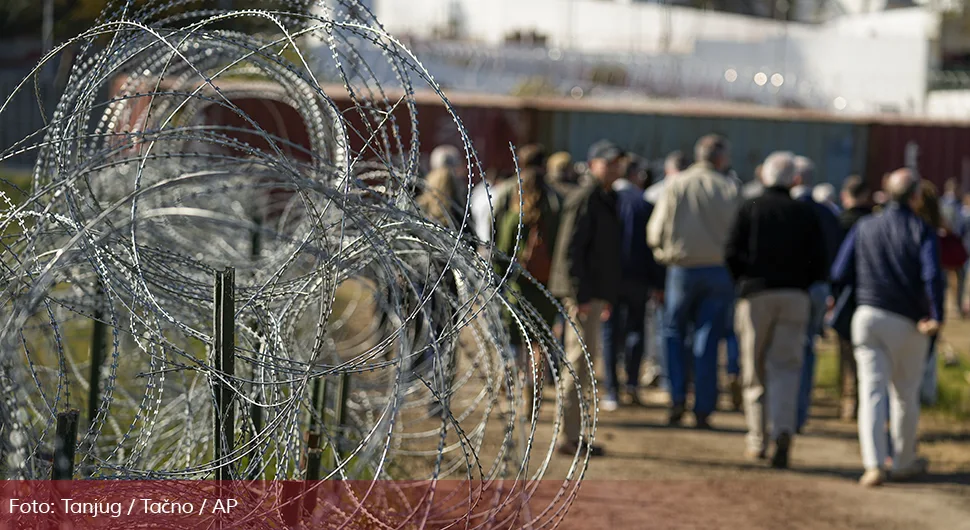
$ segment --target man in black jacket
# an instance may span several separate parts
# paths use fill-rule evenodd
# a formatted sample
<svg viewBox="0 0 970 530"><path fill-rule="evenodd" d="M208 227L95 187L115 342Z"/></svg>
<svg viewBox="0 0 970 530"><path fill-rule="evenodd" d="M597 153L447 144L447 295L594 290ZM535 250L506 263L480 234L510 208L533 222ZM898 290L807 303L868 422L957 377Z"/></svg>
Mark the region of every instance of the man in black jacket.
<svg viewBox="0 0 970 530"><path fill-rule="evenodd" d="M571 456L588 451L591 456L603 455L602 449L589 443L593 425L591 409L582 414L578 392L588 392L593 386L583 347L585 343L591 357L598 354L602 333L602 322L608 319L620 293L623 274L621 263L621 225L617 208L617 194L611 187L621 175L623 152L611 142L604 140L591 145L588 158L592 183L582 187L566 198L555 248L549 286L551 293L560 298L579 334L567 323L564 345L567 366L563 367L563 415L558 450L560 454ZM591 393L588 403L593 404Z"/></svg>
<svg viewBox="0 0 970 530"><path fill-rule="evenodd" d="M612 309L610 319L605 322L603 328L604 379L606 394L600 405L601 410L608 412L618 409L620 396L617 369L618 360L622 359L627 373L625 393L633 404L639 404L638 390L641 366L645 351L645 337L646 309L650 293L664 290L665 270L655 261L646 241L646 227L654 207L646 201L638 174L642 172L646 161L631 154L625 177L617 180L612 187L617 196L617 209L621 225L621 242L622 288Z"/></svg>
<svg viewBox="0 0 970 530"><path fill-rule="evenodd" d="M871 203L871 193L868 185L862 177L857 175L851 175L844 180L840 196L843 210L839 218L839 222L844 234L848 234L858 221L862 218L874 212Z"/></svg>
<svg viewBox="0 0 970 530"><path fill-rule="evenodd" d="M840 415L843 421L855 421L857 417L858 402L857 381L857 370L851 338L839 336L840 367L839 372L841 395ZM870 191L864 179L856 174L846 178L843 184L841 192L841 200L843 208L839 221L844 234L848 234L859 220L872 213L872 207L870 203ZM837 300L842 293L833 292L833 297Z"/></svg>
<svg viewBox="0 0 970 530"><path fill-rule="evenodd" d="M736 328L741 348L744 392L744 409L748 427L746 456L754 461L766 458L766 397L775 448L771 464L778 469L787 467L792 436L795 431L799 385L803 359L803 342L810 315L809 287L827 275L826 250L818 221L811 205L792 199L790 193L795 171L794 155L780 151L769 156L763 165L762 178L765 188L763 195L746 200L741 207L733 225L726 251L726 261L737 288Z"/></svg>

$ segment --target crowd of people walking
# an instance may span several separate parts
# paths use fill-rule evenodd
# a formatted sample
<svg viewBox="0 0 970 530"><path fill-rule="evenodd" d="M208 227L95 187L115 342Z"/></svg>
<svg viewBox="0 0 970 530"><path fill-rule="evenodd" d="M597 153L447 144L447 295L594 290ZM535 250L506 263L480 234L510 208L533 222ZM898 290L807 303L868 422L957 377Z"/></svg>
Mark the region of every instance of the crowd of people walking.
<svg viewBox="0 0 970 530"><path fill-rule="evenodd" d="M656 382L669 394L668 424L710 429L716 412L721 380L726 381L733 407L744 411L747 427L744 457L786 469L795 438L808 422L814 380L816 339L830 329L838 336L842 419L857 422L864 470L860 483L872 487L889 480L905 480L926 471L927 461L917 456L917 428L921 404L935 399L935 343L944 322L945 272L957 271L960 312L969 310L962 300L970 234L970 201L961 201L952 182L939 198L933 185L906 168L891 173L875 191L859 176L846 177L839 191L829 183L817 183L813 161L791 152L772 152L745 185L731 169L730 141L715 134L699 138L690 163L684 152L669 153L658 178L644 159L605 139L590 146L585 164L575 164L567 152L548 155L540 145L519 148L520 178L502 179L492 172L470 192L469 210L477 244L486 249L494 236L494 248L504 256L513 256L536 282L514 276L509 288L562 334L564 357L573 369L560 373L565 394L559 449L565 455L587 450L594 457L606 451L583 437L577 388L589 389L594 376L602 380L601 410L610 412L625 404L640 404L641 381ZM585 350L602 359L603 374L590 374L584 359ZM557 325L557 305L545 292L559 301L574 325ZM452 167L456 152L438 153L437 169ZM727 378L719 378L719 353L722 342L727 352ZM454 186L438 173L434 188L452 194ZM513 334L513 343L525 359L531 347ZM430 215L442 215L440 208L427 207Z"/></svg>

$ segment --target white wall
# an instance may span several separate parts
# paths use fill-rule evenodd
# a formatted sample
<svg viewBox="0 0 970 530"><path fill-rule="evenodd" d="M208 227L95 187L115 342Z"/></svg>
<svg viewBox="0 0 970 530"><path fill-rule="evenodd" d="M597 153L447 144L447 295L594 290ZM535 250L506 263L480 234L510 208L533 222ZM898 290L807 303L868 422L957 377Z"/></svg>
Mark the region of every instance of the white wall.
<svg viewBox="0 0 970 530"><path fill-rule="evenodd" d="M605 2L601 0L457 0L463 14L467 31L465 38L493 45L501 44L508 33L517 30L535 30L548 36L550 45L587 51L642 52L663 52L664 35L669 35L671 52L689 52L698 38L733 40L749 40L782 33L786 25L775 21L676 7L665 7L658 4ZM435 27L444 27L448 19L450 0L376 0L376 12L380 20L392 33L409 34L421 37L430 37Z"/></svg>
<svg viewBox="0 0 970 530"><path fill-rule="evenodd" d="M903 36L918 37L932 40L940 38L940 15L926 8L920 7L895 9L874 13L840 17L825 24L826 29L842 34L870 37L884 37Z"/></svg>
<svg viewBox="0 0 970 530"><path fill-rule="evenodd" d="M445 27L454 1L462 15L467 39L494 45L503 43L506 35L516 30L535 30L550 37L549 45L593 52L624 52L657 53L665 51L676 53L690 53L698 40L749 42L800 31L817 31L818 26L777 21L652 3L609 2L598 0L374 0L376 13L384 25L393 33L430 37L435 27ZM913 36L935 39L939 33L939 16L923 8L907 8L869 14L840 17L825 25L826 30L866 37ZM664 48L665 35L669 40L669 48Z"/></svg>
<svg viewBox="0 0 970 530"><path fill-rule="evenodd" d="M927 114L932 117L945 118L957 120L970 118L970 90L942 90L930 92L927 98Z"/></svg>
<svg viewBox="0 0 970 530"><path fill-rule="evenodd" d="M715 42L699 42L693 57L702 57L709 64L723 64L738 71L738 78L732 85L731 90L759 90L754 80L755 73L762 72L769 77L776 73L783 75L783 84L779 88L767 83L760 91L777 93L779 97L805 95L827 99L835 109L835 98L844 98L845 112L872 112L892 109L905 113L922 112L926 91L929 44L925 39L914 37L891 37L873 38L823 31L814 33L794 32L786 36L753 43Z"/></svg>
<svg viewBox="0 0 970 530"><path fill-rule="evenodd" d="M461 7L467 30L465 39L493 46L501 45L509 31L534 29L549 36L549 47L557 46L585 53L603 54L620 63L651 63L655 71L666 70L680 77L680 82L713 87L710 91L770 104L788 98L844 112L874 112L887 109L910 114L924 111L927 76L931 63L930 40L939 36L939 15L922 8L905 8L863 15L844 16L824 25L798 24L655 4L610 2L599 0L455 0ZM447 24L450 0L374 0L378 16L391 32L429 38L435 27ZM785 78L781 87L754 84L755 73L780 74ZM734 69L739 76L733 84L723 78L727 69Z"/></svg>

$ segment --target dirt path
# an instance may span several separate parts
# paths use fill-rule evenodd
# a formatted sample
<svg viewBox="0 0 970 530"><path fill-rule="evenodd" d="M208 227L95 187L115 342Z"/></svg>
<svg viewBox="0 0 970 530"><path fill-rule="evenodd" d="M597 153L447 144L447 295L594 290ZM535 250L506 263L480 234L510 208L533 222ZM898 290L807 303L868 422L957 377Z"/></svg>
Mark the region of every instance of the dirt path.
<svg viewBox="0 0 970 530"><path fill-rule="evenodd" d="M874 491L861 488L856 482L862 470L855 426L836 421L835 400L819 392L811 423L793 446L791 470L779 472L743 460L744 421L741 413L719 412L713 420L714 432L665 426L664 396L655 390L643 393L652 402L643 408L626 407L611 413L601 413L596 439L609 452L606 457L592 460L582 489L562 528L613 528L838 529L970 529L970 425L959 425L926 416L921 427L921 452L931 459L931 476L919 484L890 485ZM566 462L554 461L551 476L557 475Z"/></svg>
<svg viewBox="0 0 970 530"><path fill-rule="evenodd" d="M579 495L560 528L569 529L851 529L896 530L923 529L970 530L970 423L958 423L925 414L921 422L921 453L931 459L931 476L919 484L890 485L871 491L856 484L862 471L855 425L838 422L835 398L823 389L817 392L811 420L804 434L795 439L791 470L776 471L746 462L742 457L745 430L743 416L735 412L718 412L713 418L714 431L696 431L689 426L674 428L665 427L665 395L658 391L643 391L648 406L600 413L596 440L608 451L607 457L592 459ZM371 344L365 324L370 318L353 317L338 337L354 350L365 349ZM948 327L944 337L959 351L970 352L970 324L956 321ZM536 447L548 448L554 406L543 406ZM564 477L571 461L555 456L545 477ZM349 310L370 316L373 306L364 301ZM830 344L823 346L820 355L833 355ZM363 299L358 289L344 298ZM560 486L549 480L550 494ZM555 399L548 392L545 400Z"/></svg>

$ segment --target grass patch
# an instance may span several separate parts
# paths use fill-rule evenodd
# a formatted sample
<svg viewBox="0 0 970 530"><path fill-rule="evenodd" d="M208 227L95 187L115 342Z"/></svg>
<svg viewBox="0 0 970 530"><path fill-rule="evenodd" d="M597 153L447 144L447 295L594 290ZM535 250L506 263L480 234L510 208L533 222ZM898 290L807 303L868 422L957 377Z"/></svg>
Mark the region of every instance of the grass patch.
<svg viewBox="0 0 970 530"><path fill-rule="evenodd" d="M817 344L815 375L815 387L831 392L836 398L840 393L839 375L839 357L837 345L827 342Z"/></svg>
<svg viewBox="0 0 970 530"><path fill-rule="evenodd" d="M938 401L933 407L924 407L924 410L936 412L948 417L962 420L970 419L970 386L965 375L970 369L970 365L965 356L960 355L960 364L950 367L944 366L943 356L938 353L936 357L938 372ZM837 346L827 343L818 345L818 354L816 360L816 386L834 396L839 396L839 359Z"/></svg>
<svg viewBox="0 0 970 530"><path fill-rule="evenodd" d="M938 390L938 403L932 409L963 419L970 418L970 385L966 378L966 374L970 368L965 357L961 357L958 365L950 367L945 366L941 355L937 355L939 385Z"/></svg>
<svg viewBox="0 0 970 530"><path fill-rule="evenodd" d="M13 168L4 166L0 166L0 190L7 192L15 192L14 186L24 189L29 188L31 179L31 173L29 169Z"/></svg>

